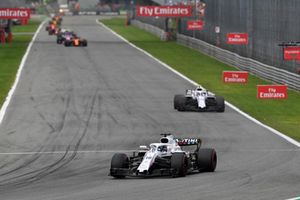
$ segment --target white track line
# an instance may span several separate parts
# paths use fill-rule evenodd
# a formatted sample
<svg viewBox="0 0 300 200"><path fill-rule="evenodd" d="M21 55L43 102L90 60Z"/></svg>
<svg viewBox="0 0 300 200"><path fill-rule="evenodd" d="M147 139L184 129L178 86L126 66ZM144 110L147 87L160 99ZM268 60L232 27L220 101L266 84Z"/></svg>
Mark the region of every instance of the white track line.
<svg viewBox="0 0 300 200"><path fill-rule="evenodd" d="M131 43L123 37L112 30L102 23L98 21L98 19L97 18L96 23L102 26L119 38L129 44L129 45L142 52L156 61L162 65L182 78L186 80L192 84L196 86L200 85L199 84L172 68L170 66L163 62L158 59L149 53L142 49ZM300 143L297 141L270 127L266 125L242 111L240 109L226 101L226 105L233 109L245 117L257 124L267 129L273 133L277 135L294 145L300 148Z"/></svg>
<svg viewBox="0 0 300 200"><path fill-rule="evenodd" d="M2 122L9 104L14 93L20 78L21 74L22 71L28 56L34 42L38 34L46 21L46 20L42 22L35 33L31 41L28 46L26 51L22 59L18 69L14 83L7 96L4 103L1 108L0 113L0 126Z"/></svg>
<svg viewBox="0 0 300 200"><path fill-rule="evenodd" d="M292 198L290 199L286 199L289 200L300 200L300 195L299 197Z"/></svg>
<svg viewBox="0 0 300 200"><path fill-rule="evenodd" d="M71 150L73 151L48 151L42 152L44 151L38 152L39 151L34 152L30 151L18 152L0 152L0 156L4 155L40 155L47 154L51 155L60 154L71 154L75 153L80 154L101 153L130 153L138 151L139 150L81 150L75 151ZM300 152L300 149L255 149L251 149L249 150L235 150L235 152L248 153L250 152L255 153L259 152L258 153L262 152L266 153L270 152L274 153L275 152ZM223 152L222 150L218 150L218 152Z"/></svg>
<svg viewBox="0 0 300 200"><path fill-rule="evenodd" d="M55 151L37 152L4 152L0 153L0 155L33 155L48 154L52 155L57 154L71 154L75 153L80 154L99 153L124 153L133 152L137 150L82 150L80 151Z"/></svg>

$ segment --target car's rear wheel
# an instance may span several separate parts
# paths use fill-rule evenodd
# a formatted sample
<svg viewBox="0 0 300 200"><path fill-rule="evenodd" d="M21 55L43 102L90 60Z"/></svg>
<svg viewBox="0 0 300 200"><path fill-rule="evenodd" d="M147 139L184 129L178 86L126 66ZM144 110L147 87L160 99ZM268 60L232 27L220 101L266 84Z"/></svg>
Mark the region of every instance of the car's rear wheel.
<svg viewBox="0 0 300 200"><path fill-rule="evenodd" d="M117 153L113 155L111 162L111 169L128 169L129 167L129 160L127 155L123 153ZM126 175L115 174L111 174L113 177L118 178L124 178L125 176Z"/></svg>
<svg viewBox="0 0 300 200"><path fill-rule="evenodd" d="M87 41L83 41L83 46L86 47L87 45Z"/></svg>
<svg viewBox="0 0 300 200"><path fill-rule="evenodd" d="M199 151L197 153L197 159L198 167L199 171L204 172L211 172L215 171L217 163L217 155L215 150L213 149L199 149Z"/></svg>
<svg viewBox="0 0 300 200"><path fill-rule="evenodd" d="M176 176L182 177L186 176L187 172L188 163L187 156L186 157L185 153L174 153L171 158L171 167L174 171L173 172L173 177L178 177Z"/></svg>

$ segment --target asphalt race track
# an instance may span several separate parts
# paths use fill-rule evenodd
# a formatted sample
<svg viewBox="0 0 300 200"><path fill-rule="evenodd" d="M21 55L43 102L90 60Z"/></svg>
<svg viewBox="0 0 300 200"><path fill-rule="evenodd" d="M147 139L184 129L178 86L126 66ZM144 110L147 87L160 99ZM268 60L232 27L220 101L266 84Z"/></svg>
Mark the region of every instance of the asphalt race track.
<svg viewBox="0 0 300 200"><path fill-rule="evenodd" d="M300 150L278 136L250 121L228 107L224 113L195 113L191 112L181 113L173 110L173 95L182 93L193 86L149 57L125 43L103 27L96 25L95 17L65 17L63 23L64 27L70 27L89 41L88 48L73 48L55 44L55 36L50 36L42 29L33 46L23 70L19 83L0 128L0 200L139 200L143 199L156 200L173 200L177 199L196 200L202 199L207 200L284 199L300 196ZM108 176L110 160L114 152L133 150L141 144L147 144L158 141L160 132L172 132L179 137L200 137L205 142L203 146L216 148L218 155L218 165L215 173L205 173L190 175L184 178L130 178L118 180Z"/></svg>

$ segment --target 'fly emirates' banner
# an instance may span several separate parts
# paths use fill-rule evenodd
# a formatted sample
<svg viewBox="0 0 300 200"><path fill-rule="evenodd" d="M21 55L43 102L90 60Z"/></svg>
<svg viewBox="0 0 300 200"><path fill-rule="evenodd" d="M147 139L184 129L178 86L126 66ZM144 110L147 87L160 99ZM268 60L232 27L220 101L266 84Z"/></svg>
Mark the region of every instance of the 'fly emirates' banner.
<svg viewBox="0 0 300 200"><path fill-rule="evenodd" d="M284 50L284 60L299 60L300 62L300 47L298 46L292 46L288 47L285 47Z"/></svg>
<svg viewBox="0 0 300 200"><path fill-rule="evenodd" d="M285 85L258 85L257 88L257 98L260 99L287 99L287 86Z"/></svg>
<svg viewBox="0 0 300 200"><path fill-rule="evenodd" d="M192 16L192 6L137 6L136 8L137 12L137 16L152 17L158 16L163 17L188 17Z"/></svg>
<svg viewBox="0 0 300 200"><path fill-rule="evenodd" d="M226 83L241 83L241 84L249 82L248 81L248 72L246 71L223 71L223 82Z"/></svg>
<svg viewBox="0 0 300 200"><path fill-rule="evenodd" d="M248 44L248 34L246 33L228 33L227 36L227 44Z"/></svg>
<svg viewBox="0 0 300 200"><path fill-rule="evenodd" d="M188 21L187 22L187 30L202 30L204 25L204 22L200 20L190 20Z"/></svg>
<svg viewBox="0 0 300 200"><path fill-rule="evenodd" d="M29 19L30 17L30 9L14 8L0 8L0 19Z"/></svg>

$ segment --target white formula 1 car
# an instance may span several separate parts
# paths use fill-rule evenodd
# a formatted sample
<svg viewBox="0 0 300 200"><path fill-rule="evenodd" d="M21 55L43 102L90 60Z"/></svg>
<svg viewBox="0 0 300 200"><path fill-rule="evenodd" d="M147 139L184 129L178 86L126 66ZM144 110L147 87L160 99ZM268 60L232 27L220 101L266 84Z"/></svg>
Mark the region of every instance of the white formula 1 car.
<svg viewBox="0 0 300 200"><path fill-rule="evenodd" d="M224 112L225 108L224 98L220 96L216 96L202 87L198 86L195 90L186 90L186 94L184 95L175 95L174 98L174 109L178 110L179 111L209 111Z"/></svg>
<svg viewBox="0 0 300 200"><path fill-rule="evenodd" d="M149 147L141 145L139 150L133 153L133 155L129 157L123 153L118 153L114 154L111 161L110 176L117 178L123 178L126 176L139 176L143 177L152 176L163 176L182 177L189 173L197 171L200 172L214 172L217 164L217 157L215 149L200 149L201 141L199 138L195 138L179 139L168 133L165 134L160 134L164 136L160 139L160 143L151 143ZM189 146L194 144L197 148L191 152L182 150L182 146Z"/></svg>

